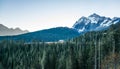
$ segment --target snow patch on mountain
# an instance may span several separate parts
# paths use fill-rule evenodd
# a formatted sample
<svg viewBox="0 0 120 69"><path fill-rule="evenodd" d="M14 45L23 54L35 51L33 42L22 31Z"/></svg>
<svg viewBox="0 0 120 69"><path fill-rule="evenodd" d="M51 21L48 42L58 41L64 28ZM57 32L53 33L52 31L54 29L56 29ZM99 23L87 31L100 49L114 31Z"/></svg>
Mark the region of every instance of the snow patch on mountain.
<svg viewBox="0 0 120 69"><path fill-rule="evenodd" d="M81 30L80 28L78 32L81 32L85 30L85 28L84 26Z"/></svg>
<svg viewBox="0 0 120 69"><path fill-rule="evenodd" d="M88 18L91 22L92 23L98 23L98 20L100 20L95 18L95 17L88 17Z"/></svg>

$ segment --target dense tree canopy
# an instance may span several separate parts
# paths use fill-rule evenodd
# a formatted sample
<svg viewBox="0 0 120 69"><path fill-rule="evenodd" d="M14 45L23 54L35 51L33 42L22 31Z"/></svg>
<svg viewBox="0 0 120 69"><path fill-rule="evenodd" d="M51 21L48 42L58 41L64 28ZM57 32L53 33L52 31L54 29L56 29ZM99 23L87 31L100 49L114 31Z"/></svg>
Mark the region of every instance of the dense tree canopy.
<svg viewBox="0 0 120 69"><path fill-rule="evenodd" d="M67 41L63 43L53 43L39 42L33 41L33 42L28 44L23 41L5 40L0 41L0 69L120 69L120 30L120 24L117 28L115 27L119 25L114 25L108 30L96 32L89 32L78 37Z"/></svg>

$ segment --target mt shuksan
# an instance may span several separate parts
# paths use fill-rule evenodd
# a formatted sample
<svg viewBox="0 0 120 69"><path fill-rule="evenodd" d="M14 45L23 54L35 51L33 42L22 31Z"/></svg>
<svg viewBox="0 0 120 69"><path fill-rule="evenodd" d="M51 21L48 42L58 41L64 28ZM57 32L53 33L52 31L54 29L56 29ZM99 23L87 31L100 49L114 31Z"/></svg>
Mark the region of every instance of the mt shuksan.
<svg viewBox="0 0 120 69"><path fill-rule="evenodd" d="M94 13L94 14L91 15L87 17L82 16L84 17L82 17L77 21L76 22L73 26L73 28L77 30L79 33L83 32L94 31L98 31L103 30L107 28L111 25L113 24L120 23L120 18L116 17L112 18L112 19L108 17L100 16L99 15Z"/></svg>

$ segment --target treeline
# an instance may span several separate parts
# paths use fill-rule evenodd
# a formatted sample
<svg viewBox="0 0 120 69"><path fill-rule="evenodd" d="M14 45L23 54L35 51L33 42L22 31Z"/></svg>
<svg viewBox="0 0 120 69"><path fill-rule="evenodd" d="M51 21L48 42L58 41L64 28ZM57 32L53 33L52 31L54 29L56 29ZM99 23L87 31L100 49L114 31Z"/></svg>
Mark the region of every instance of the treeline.
<svg viewBox="0 0 120 69"><path fill-rule="evenodd" d="M120 69L120 24L119 27L116 28L116 26L111 26L111 28L109 30L96 32L91 32L84 34L79 37L69 40L63 43L53 43L37 42L35 41L30 44L28 44L21 40L21 41L6 40L0 41L0 69Z"/></svg>

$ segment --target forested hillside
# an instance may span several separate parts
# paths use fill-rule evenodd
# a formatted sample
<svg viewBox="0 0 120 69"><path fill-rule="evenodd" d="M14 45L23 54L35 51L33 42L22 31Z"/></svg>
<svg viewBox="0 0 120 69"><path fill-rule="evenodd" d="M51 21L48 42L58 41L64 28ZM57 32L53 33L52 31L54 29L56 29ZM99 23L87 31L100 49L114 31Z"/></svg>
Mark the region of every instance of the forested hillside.
<svg viewBox="0 0 120 69"><path fill-rule="evenodd" d="M45 29L43 30L32 32L20 35L12 36L0 36L0 40L5 40L3 39L12 40L23 40L27 42L30 42L34 40L37 41L41 41L50 42L62 40L66 40L76 37L80 35L81 34L77 33L79 32L74 29L66 27L57 27L55 28Z"/></svg>
<svg viewBox="0 0 120 69"><path fill-rule="evenodd" d="M34 42L31 44L25 44L23 40L19 41L7 40L0 41L0 69L120 69L120 24L116 24L118 25L112 25L108 30L95 32L89 32L78 37L70 40L63 43L49 43L41 42L43 43L38 42Z"/></svg>

